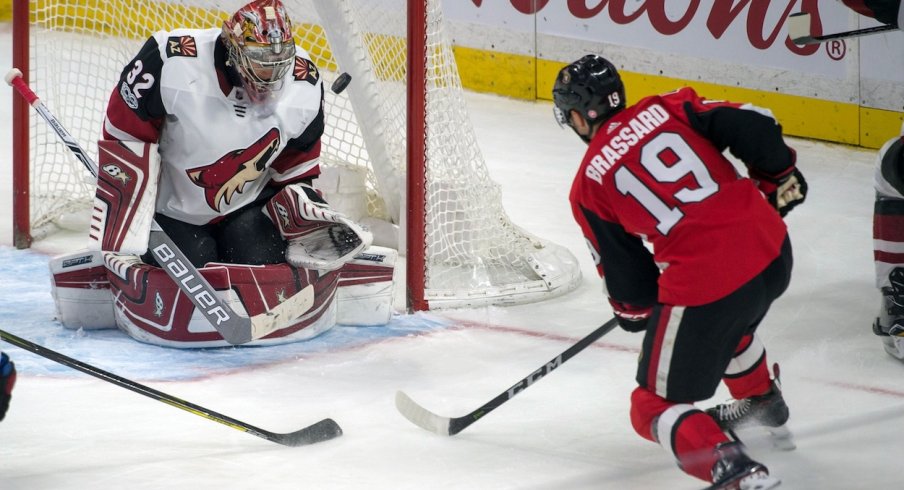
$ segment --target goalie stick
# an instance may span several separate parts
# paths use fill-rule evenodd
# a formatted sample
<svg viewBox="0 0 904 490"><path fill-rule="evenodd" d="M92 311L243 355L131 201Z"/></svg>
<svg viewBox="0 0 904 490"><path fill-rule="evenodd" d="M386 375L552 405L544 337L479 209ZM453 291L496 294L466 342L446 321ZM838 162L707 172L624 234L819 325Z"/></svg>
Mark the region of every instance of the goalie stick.
<svg viewBox="0 0 904 490"><path fill-rule="evenodd" d="M313 286L309 286L266 312L251 317L239 315L217 294L215 290L158 225L155 220L152 225L148 247L160 266L225 340L232 345L243 344L262 337L284 326L310 309L314 301ZM4 78L38 113L82 164L97 178L98 166L25 82L21 71L13 67Z"/></svg>
<svg viewBox="0 0 904 490"><path fill-rule="evenodd" d="M886 32L898 29L897 25L890 24L830 34L816 35L812 34L811 29L811 14L802 12L789 15L788 20L788 24L789 36L794 43L799 45L812 44L818 44L826 41L859 37Z"/></svg>
<svg viewBox="0 0 904 490"><path fill-rule="evenodd" d="M282 445L291 447L307 445L328 440L342 435L342 428L329 417L309 426L290 433L276 433L261 429L230 417L213 411L95 367L4 331L0 329L0 339L53 361L148 397L210 420Z"/></svg>
<svg viewBox="0 0 904 490"><path fill-rule="evenodd" d="M428 431L445 436L451 436L457 434L545 376L616 327L618 322L613 318L564 351L556 357L510 387L482 406L463 416L457 417L446 417L438 415L424 408L415 402L401 390L396 393L395 402L397 409L403 416L416 425Z"/></svg>

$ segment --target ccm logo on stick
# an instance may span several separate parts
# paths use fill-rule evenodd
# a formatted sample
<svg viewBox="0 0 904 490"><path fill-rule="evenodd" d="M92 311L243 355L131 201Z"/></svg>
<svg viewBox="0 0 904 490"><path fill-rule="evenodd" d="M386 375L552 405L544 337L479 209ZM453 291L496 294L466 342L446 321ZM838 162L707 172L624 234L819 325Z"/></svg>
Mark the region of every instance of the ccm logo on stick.
<svg viewBox="0 0 904 490"><path fill-rule="evenodd" d="M173 278L179 280L184 287L183 291L192 295L195 305L204 310L204 316L216 318L217 325L230 320L230 316L222 307L218 306L212 292L207 290L197 277L193 274L189 274L189 270L185 265L166 244L162 244L152 249L159 264L169 270Z"/></svg>
<svg viewBox="0 0 904 490"><path fill-rule="evenodd" d="M508 390L509 399L528 387L536 381L552 371L558 367L563 363L561 355L559 356L535 371L529 376Z"/></svg>

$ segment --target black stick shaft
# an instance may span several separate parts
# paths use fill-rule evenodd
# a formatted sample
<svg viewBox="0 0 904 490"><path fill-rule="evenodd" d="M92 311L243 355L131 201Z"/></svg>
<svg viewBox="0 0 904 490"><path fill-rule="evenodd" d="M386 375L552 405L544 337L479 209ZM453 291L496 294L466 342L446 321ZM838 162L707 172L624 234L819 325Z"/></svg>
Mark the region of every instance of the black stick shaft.
<svg viewBox="0 0 904 490"><path fill-rule="evenodd" d="M789 36L794 43L799 45L818 44L827 41L854 38L885 32L898 29L898 25L883 25L827 34L814 34L812 31L814 24L811 20L811 14L805 12L801 12L788 16L788 28Z"/></svg>
<svg viewBox="0 0 904 490"><path fill-rule="evenodd" d="M161 402L180 409L233 428L277 443L293 446L317 442L341 435L341 429L329 418L314 425L316 430L306 431L304 430L289 434L281 434L270 432L173 396L77 360L2 330L0 330L0 339L48 359Z"/></svg>
<svg viewBox="0 0 904 490"><path fill-rule="evenodd" d="M803 44L807 44L818 43L831 40L844 39L859 37L887 32L898 29L898 26L894 25L883 25L855 30L812 36L804 39L808 42L800 41Z"/></svg>
<svg viewBox="0 0 904 490"><path fill-rule="evenodd" d="M553 359L513 385L479 408L464 416L451 419L449 426L449 435L454 435L472 424L488 413L497 408L531 385L551 372L616 327L618 322L613 318L570 347Z"/></svg>

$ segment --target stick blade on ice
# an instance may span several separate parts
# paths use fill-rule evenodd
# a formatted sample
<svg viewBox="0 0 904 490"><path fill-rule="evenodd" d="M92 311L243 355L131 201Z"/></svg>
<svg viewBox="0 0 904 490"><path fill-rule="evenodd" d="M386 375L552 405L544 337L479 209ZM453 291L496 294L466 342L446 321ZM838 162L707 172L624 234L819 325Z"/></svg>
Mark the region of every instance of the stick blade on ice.
<svg viewBox="0 0 904 490"><path fill-rule="evenodd" d="M447 436L452 435L450 432L450 418L437 415L424 408L412 400L408 395L401 391L397 391L395 399L396 409L407 419L416 425L428 431L433 432L439 435Z"/></svg>
<svg viewBox="0 0 904 490"><path fill-rule="evenodd" d="M312 425L291 433L274 435L271 440L280 444L291 447L295 447L313 444L329 440L341 436L343 432L340 426L333 420L329 418L320 421Z"/></svg>

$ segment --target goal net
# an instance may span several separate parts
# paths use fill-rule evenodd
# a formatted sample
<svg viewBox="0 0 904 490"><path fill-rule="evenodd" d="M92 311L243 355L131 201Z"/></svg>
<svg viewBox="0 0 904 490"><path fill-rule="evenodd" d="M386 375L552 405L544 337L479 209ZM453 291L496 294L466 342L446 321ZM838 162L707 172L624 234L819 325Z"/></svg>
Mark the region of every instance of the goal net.
<svg viewBox="0 0 904 490"><path fill-rule="evenodd" d="M535 236L512 223L502 206L499 187L490 177L475 138L450 41L445 36L441 0L283 0L295 28L294 38L320 69L327 88L343 71L352 75L351 85L338 95L326 90L326 128L322 143L322 167L351 169L360 178L368 216L400 226L400 250L405 257L409 308L416 309L524 303L559 295L574 288L581 278L577 262L567 249ZM106 103L122 69L149 36L157 30L217 27L247 0L14 0L14 60L38 95L95 160ZM21 130L14 138L14 163L19 181L15 201L16 245L22 247L60 227L84 226L94 190L91 177L44 122L20 103L13 113ZM408 14L421 21L413 28L406 23ZM410 137L405 133L411 127L423 129ZM408 100L417 101L409 112ZM417 33L411 42L409 32Z"/></svg>

